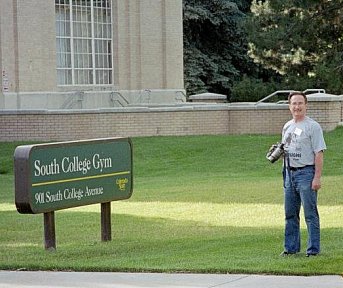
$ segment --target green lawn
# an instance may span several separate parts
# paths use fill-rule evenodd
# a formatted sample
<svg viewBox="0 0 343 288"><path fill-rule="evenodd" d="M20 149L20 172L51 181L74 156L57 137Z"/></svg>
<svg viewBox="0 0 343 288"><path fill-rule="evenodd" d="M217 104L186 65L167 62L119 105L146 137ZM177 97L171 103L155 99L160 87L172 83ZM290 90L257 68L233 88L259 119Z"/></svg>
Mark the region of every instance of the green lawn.
<svg viewBox="0 0 343 288"><path fill-rule="evenodd" d="M134 150L134 193L129 200L112 202L112 242L100 242L100 204L59 211L55 212L57 245L57 252L45 252L43 241L43 215L21 215L15 211L12 158L14 149L18 143L0 143L0 269L103 271L140 271L236 273L256 273L306 275L343 273L343 199L342 195L343 173L343 127L325 134L328 150L325 154L325 168L319 198L322 230L322 254L313 258L305 258L306 230L302 221L303 234L302 252L298 256L283 258L278 256L283 248L283 198L281 172L281 163L270 164L264 157L270 145L278 140L280 136L205 136L133 138Z"/></svg>

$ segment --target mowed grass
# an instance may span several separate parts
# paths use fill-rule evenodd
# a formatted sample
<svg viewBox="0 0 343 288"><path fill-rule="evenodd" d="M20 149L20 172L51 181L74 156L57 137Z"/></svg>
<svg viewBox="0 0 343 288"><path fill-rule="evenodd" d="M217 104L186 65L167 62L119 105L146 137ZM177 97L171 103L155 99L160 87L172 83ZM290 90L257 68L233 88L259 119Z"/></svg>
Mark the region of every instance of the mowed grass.
<svg viewBox="0 0 343 288"><path fill-rule="evenodd" d="M134 194L129 200L112 202L112 226L113 238L111 242L100 242L100 204L64 210L55 212L57 247L57 252L45 252L43 241L43 215L21 215L15 211L12 160L14 149L18 143L0 143L0 186L0 269L99 271L127 271L233 273L260 273L294 275L343 274L343 199L342 195L343 173L343 128L325 134L328 149L325 153L325 166L319 198L322 238L322 254L313 258L305 258L307 231L302 217L302 252L298 256L285 258L278 257L283 248L283 233L284 225L281 162L271 164L264 157L271 144L279 140L279 135L269 136L248 135L238 136L202 136L133 138L134 152Z"/></svg>

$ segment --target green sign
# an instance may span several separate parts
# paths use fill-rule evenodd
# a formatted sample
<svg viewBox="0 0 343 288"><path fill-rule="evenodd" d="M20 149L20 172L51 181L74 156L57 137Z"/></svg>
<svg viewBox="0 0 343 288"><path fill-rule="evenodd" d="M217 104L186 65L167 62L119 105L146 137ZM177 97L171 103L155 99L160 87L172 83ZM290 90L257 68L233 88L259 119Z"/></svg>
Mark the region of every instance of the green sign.
<svg viewBox="0 0 343 288"><path fill-rule="evenodd" d="M132 144L129 138L108 138L100 139L20 146L16 148L14 157L15 171L15 200L18 213L44 213L62 209L98 203L102 203L131 198L133 185L132 168Z"/></svg>

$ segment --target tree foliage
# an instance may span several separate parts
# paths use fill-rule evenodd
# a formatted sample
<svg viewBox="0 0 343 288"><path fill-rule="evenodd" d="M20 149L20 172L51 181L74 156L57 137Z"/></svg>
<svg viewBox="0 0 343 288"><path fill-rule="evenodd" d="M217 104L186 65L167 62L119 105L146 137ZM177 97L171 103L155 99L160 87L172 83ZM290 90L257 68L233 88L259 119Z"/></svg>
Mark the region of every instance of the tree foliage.
<svg viewBox="0 0 343 288"><path fill-rule="evenodd" d="M343 0L332 1L328 0L288 0L258 1L254 0L251 7L252 15L246 20L246 29L250 43L250 55L255 61L284 75L285 81L292 85L302 86L300 82L326 89L333 93L341 93L343 86L343 10Z"/></svg>
<svg viewBox="0 0 343 288"><path fill-rule="evenodd" d="M276 90L285 89L303 90L307 88L324 88L330 93L342 94L343 87L343 0L211 0L184 0L184 45L185 85L188 95L207 91L226 94L230 101L255 101Z"/></svg>
<svg viewBox="0 0 343 288"><path fill-rule="evenodd" d="M248 46L243 28L241 24L245 16L245 12L249 9L251 1L230 0L215 0L211 1L203 0L183 0L184 16L184 51L185 73L185 87L188 94L193 94L208 91L230 95L230 90L234 81L238 80L244 72L249 72L253 64L247 54Z"/></svg>

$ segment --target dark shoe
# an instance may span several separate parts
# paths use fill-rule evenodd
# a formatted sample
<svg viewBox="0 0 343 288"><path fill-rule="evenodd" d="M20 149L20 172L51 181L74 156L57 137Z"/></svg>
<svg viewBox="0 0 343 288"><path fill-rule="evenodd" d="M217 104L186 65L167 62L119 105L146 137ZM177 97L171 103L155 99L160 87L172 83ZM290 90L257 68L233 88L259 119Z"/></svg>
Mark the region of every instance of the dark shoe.
<svg viewBox="0 0 343 288"><path fill-rule="evenodd" d="M295 255L297 253L293 252L290 252L284 251L279 255L282 257L286 257L291 255Z"/></svg>
<svg viewBox="0 0 343 288"><path fill-rule="evenodd" d="M306 257L318 256L317 255L316 253L306 253Z"/></svg>

